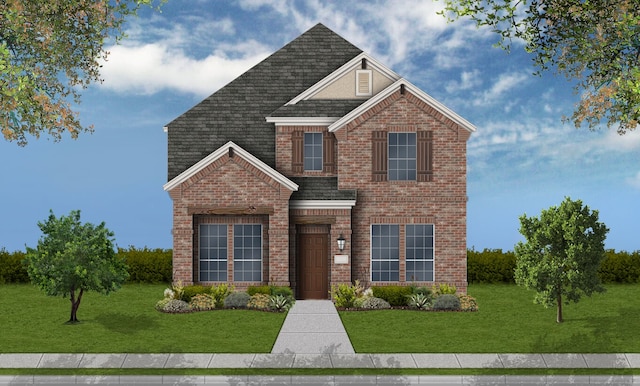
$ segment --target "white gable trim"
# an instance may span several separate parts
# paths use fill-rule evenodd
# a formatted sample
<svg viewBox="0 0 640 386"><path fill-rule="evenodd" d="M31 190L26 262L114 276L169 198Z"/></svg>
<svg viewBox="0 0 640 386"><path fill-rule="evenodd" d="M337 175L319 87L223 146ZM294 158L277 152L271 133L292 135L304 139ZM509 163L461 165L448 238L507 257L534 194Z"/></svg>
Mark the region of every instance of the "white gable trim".
<svg viewBox="0 0 640 386"><path fill-rule="evenodd" d="M352 209L352 207L356 205L356 200L292 200L289 205L290 209Z"/></svg>
<svg viewBox="0 0 640 386"><path fill-rule="evenodd" d="M273 123L277 126L327 126L337 121L341 117L267 117L266 120L269 123Z"/></svg>
<svg viewBox="0 0 640 386"><path fill-rule="evenodd" d="M434 108L445 116L463 127L470 132L476 132L476 127L465 119L411 83L404 79L399 79L384 90L380 92L349 113L332 124L327 127L330 132L336 131L397 91L404 85L406 90L419 98L424 102Z"/></svg>
<svg viewBox="0 0 640 386"><path fill-rule="evenodd" d="M233 155L241 157L258 169L283 185L293 191L297 191L299 186L242 148L231 141L230 141L207 156L162 186L165 191L169 191L187 180L218 159L229 152L229 148L233 149Z"/></svg>
<svg viewBox="0 0 640 386"><path fill-rule="evenodd" d="M310 98L335 81L349 72L360 68L363 59L366 59L367 65L367 69L373 68L388 78L392 81L400 80L400 76L387 67L365 53L361 53L338 69L285 104L286 105L294 105L300 101L305 100Z"/></svg>

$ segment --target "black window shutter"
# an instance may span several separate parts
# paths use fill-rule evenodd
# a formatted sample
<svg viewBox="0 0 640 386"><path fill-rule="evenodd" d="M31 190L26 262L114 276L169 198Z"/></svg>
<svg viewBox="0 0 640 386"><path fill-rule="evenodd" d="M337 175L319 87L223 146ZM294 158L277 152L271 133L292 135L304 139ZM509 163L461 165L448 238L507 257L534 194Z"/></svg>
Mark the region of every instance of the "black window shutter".
<svg viewBox="0 0 640 386"><path fill-rule="evenodd" d="M335 147L336 141L335 137L333 133L327 131L323 133L323 171L327 173L335 173L336 171L335 164L336 160L335 153Z"/></svg>
<svg viewBox="0 0 640 386"><path fill-rule="evenodd" d="M302 173L304 170L304 131L293 131L292 134L292 172L297 173Z"/></svg>
<svg viewBox="0 0 640 386"><path fill-rule="evenodd" d="M387 131L374 131L372 134L372 181L377 182L387 181L387 154L388 150L387 146L388 140Z"/></svg>
<svg viewBox="0 0 640 386"><path fill-rule="evenodd" d="M428 182L433 181L433 131L419 131L417 134L417 181L422 182Z"/></svg>

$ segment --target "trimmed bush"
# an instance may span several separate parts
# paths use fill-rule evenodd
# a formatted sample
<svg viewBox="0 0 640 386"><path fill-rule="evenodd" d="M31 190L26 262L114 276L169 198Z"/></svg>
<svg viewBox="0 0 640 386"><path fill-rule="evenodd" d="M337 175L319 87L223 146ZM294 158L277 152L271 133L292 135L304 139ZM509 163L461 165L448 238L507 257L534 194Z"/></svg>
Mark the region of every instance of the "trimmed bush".
<svg viewBox="0 0 640 386"><path fill-rule="evenodd" d="M267 309L269 305L270 297L272 296L262 293L254 293L256 294L252 295L247 305L248 308L259 309Z"/></svg>
<svg viewBox="0 0 640 386"><path fill-rule="evenodd" d="M246 292L251 296L258 294L271 295L271 290L270 286L266 285L261 285L263 286L250 286L248 287Z"/></svg>
<svg viewBox="0 0 640 386"><path fill-rule="evenodd" d="M617 253L613 250L608 250L605 252L606 256L598 272L600 278L603 283L636 283L640 282L640 251L630 253L622 251Z"/></svg>
<svg viewBox="0 0 640 386"><path fill-rule="evenodd" d="M337 285L333 285L331 288L331 295L336 307L343 308L349 308L354 307L354 303L357 297L358 289L359 284L354 285L346 284L341 284Z"/></svg>
<svg viewBox="0 0 640 386"><path fill-rule="evenodd" d="M362 303L361 308L368 309L387 309L391 307L389 303L383 299L375 297L367 297Z"/></svg>
<svg viewBox="0 0 640 386"><path fill-rule="evenodd" d="M209 293L210 289L211 288L200 285L190 285L192 286L187 286L183 287L182 292L182 294L179 300L185 301L185 302L189 303L194 296L196 295Z"/></svg>
<svg viewBox="0 0 640 386"><path fill-rule="evenodd" d="M138 249L130 245L128 249L119 248L117 252L118 257L124 259L128 267L129 277L128 282L139 283L170 283L172 280L172 249L150 249L146 247Z"/></svg>
<svg viewBox="0 0 640 386"><path fill-rule="evenodd" d="M471 249L467 251L467 274L469 283L514 283L514 271L516 264L516 258L514 253L510 251L504 252L500 249L484 249L482 252Z"/></svg>
<svg viewBox="0 0 640 386"><path fill-rule="evenodd" d="M212 296L215 301L215 308L221 308L225 306L225 298L229 295L235 291L235 286L229 286L225 283L222 283L216 286L210 287L210 292Z"/></svg>
<svg viewBox="0 0 640 386"><path fill-rule="evenodd" d="M293 292L291 288L282 286L271 286L270 289L271 293L269 293L273 296L282 296L286 298L293 298Z"/></svg>
<svg viewBox="0 0 640 386"><path fill-rule="evenodd" d="M189 303L190 308L198 311L211 310L215 308L215 300L211 295L207 294L198 294L194 295Z"/></svg>
<svg viewBox="0 0 640 386"><path fill-rule="evenodd" d="M164 305L163 310L164 312L173 313L179 313L191 311L188 303L184 301L176 299L171 299Z"/></svg>
<svg viewBox="0 0 640 386"><path fill-rule="evenodd" d="M251 297L249 296L247 292L235 292L228 295L224 300L224 306L227 308L246 308L249 302Z"/></svg>
<svg viewBox="0 0 640 386"><path fill-rule="evenodd" d="M461 309L461 304L460 299L456 295L448 294L444 294L436 297L433 305L433 310L441 310L456 311Z"/></svg>
<svg viewBox="0 0 640 386"><path fill-rule="evenodd" d="M460 309L463 311L476 311L478 310L478 306L475 298L465 294L461 294L457 295L460 301Z"/></svg>
<svg viewBox="0 0 640 386"><path fill-rule="evenodd" d="M0 249L0 284L11 283L27 283L30 281L26 267L22 262L25 257L25 252L17 251L10 253L4 249Z"/></svg>
<svg viewBox="0 0 640 386"><path fill-rule="evenodd" d="M405 306L407 302L407 299L413 292L412 288L407 286L401 286L394 285L390 286L372 286L373 296L377 298L380 298L386 301L392 306Z"/></svg>

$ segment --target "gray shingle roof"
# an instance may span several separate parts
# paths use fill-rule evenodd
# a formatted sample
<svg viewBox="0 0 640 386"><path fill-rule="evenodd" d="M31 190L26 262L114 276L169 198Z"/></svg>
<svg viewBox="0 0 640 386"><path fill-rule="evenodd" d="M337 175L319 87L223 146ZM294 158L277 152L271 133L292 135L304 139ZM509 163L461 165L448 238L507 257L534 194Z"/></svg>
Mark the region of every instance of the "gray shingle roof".
<svg viewBox="0 0 640 386"><path fill-rule="evenodd" d="M362 52L362 51L323 25L318 24L168 124L168 180L172 179L230 140L234 142L270 166L275 168L275 125L266 122L265 117L308 88Z"/></svg>
<svg viewBox="0 0 640 386"><path fill-rule="evenodd" d="M269 115L272 117L342 117L356 108L366 101L366 99L345 99L343 100L304 100L300 101L294 105L283 106Z"/></svg>
<svg viewBox="0 0 640 386"><path fill-rule="evenodd" d="M337 177L292 177L291 180L300 186L298 191L293 192L290 199L291 201L300 200L356 200L356 190L338 190L338 184Z"/></svg>

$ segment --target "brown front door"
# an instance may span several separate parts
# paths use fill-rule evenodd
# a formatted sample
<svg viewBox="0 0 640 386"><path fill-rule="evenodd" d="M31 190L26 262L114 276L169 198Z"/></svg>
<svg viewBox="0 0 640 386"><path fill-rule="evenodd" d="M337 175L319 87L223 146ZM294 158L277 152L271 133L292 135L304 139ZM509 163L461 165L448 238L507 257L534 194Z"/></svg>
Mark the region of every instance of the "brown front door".
<svg viewBox="0 0 640 386"><path fill-rule="evenodd" d="M299 240L298 263L298 296L302 299L328 299L328 238L327 234L299 234Z"/></svg>

